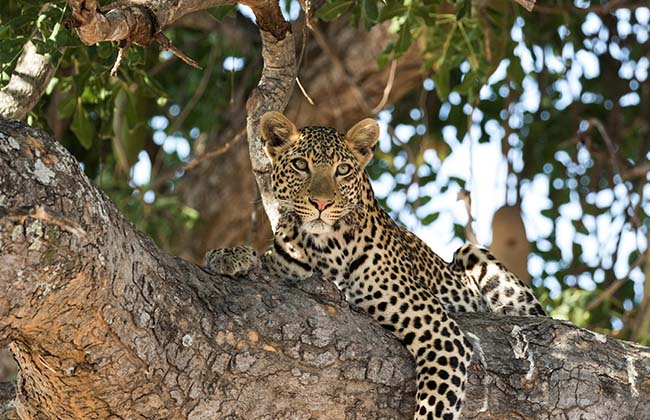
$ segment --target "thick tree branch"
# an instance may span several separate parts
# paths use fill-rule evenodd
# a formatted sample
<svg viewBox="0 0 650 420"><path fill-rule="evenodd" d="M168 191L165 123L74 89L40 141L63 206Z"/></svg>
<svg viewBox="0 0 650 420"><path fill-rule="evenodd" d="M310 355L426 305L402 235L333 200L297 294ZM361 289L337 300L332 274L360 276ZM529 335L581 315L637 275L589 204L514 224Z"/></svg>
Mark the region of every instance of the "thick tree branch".
<svg viewBox="0 0 650 420"><path fill-rule="evenodd" d="M68 0L72 10L71 24L76 30L82 42L88 46L103 41L126 41L142 45L149 45L155 38L156 34L173 22L186 14L216 6L235 4L234 0L183 0L173 1L163 0L129 1L115 2L105 14L101 11L97 0Z"/></svg>
<svg viewBox="0 0 650 420"><path fill-rule="evenodd" d="M266 0L247 3L252 9L257 19L262 40L262 54L264 65L260 82L251 94L246 105L247 111L247 131L249 142L249 150L252 167L260 192L263 204L273 231L279 218L276 201L273 197L271 187L271 163L264 151L259 132L259 120L264 113L274 110L282 112L289 101L297 75L294 40L288 24L284 19L280 11L278 1Z"/></svg>
<svg viewBox="0 0 650 420"><path fill-rule="evenodd" d="M21 124L1 120L0 129L0 345L9 343L21 367L15 404L22 419L132 418L138 416L161 419L267 418L272 419L313 418L333 419L364 418L411 419L414 389L414 364L404 347L367 316L349 308L332 285L315 278L296 284L255 272L246 278L232 279L210 275L197 266L166 255L124 219L106 197L84 175L76 161L58 143L42 133ZM641 419L650 411L650 349L613 339L546 318L510 318L472 313L457 317L475 346L463 419L548 418Z"/></svg>
<svg viewBox="0 0 650 420"><path fill-rule="evenodd" d="M50 62L50 59L36 52L36 48L32 42L27 42L24 47L24 50L13 72L8 84L0 90L0 118L6 118L23 119L31 110L41 98L48 84L56 69L57 65Z"/></svg>

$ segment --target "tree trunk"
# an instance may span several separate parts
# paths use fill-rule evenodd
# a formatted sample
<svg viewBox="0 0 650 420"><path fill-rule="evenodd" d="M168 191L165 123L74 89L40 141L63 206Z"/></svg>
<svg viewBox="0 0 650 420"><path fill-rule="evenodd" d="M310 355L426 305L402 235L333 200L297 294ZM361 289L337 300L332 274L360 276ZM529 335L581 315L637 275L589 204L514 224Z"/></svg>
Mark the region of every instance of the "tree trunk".
<svg viewBox="0 0 650 420"><path fill-rule="evenodd" d="M162 419L409 419L414 405L414 366L405 348L369 317L350 308L332 285L315 278L297 284L259 272L235 279L212 275L197 265L163 254L152 242L125 220L103 193L88 180L73 157L51 138L18 122L0 120L0 345L9 344L20 365L15 406L21 419L129 419L139 417ZM650 411L650 349L608 338L549 318L511 318L480 314L469 314L456 317L475 345L463 418L486 419L646 419Z"/></svg>

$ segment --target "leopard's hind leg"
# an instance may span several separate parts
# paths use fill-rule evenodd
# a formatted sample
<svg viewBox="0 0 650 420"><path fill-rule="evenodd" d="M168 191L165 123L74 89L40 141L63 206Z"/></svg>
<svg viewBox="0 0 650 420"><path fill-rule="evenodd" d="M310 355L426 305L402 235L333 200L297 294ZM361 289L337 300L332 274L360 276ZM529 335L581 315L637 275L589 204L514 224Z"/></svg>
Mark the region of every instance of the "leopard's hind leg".
<svg viewBox="0 0 650 420"><path fill-rule="evenodd" d="M486 248L474 245L464 245L455 252L452 265L454 269L468 276L468 280L473 282L480 291L485 304L491 312L520 316L526 315L541 316L547 315L529 286L519 279L500 262Z"/></svg>

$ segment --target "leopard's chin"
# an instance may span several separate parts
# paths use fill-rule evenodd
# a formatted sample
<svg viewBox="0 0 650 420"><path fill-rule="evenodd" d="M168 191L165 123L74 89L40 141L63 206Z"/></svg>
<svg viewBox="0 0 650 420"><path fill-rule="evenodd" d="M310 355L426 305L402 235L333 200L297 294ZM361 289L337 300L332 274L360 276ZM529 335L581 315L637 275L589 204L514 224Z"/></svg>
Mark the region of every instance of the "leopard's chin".
<svg viewBox="0 0 650 420"><path fill-rule="evenodd" d="M314 220L307 222L303 224L303 229L307 232L313 234L323 234L331 232L333 230L331 225L326 222L322 219L319 218Z"/></svg>

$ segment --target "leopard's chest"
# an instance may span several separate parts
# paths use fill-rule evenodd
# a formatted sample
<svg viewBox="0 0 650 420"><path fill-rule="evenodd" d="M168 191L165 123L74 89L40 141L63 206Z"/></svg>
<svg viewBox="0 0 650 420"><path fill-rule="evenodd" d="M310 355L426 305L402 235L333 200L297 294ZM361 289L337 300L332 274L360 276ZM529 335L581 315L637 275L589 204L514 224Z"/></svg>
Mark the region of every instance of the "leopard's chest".
<svg viewBox="0 0 650 420"><path fill-rule="evenodd" d="M336 237L311 237L302 244L303 249L310 265L321 272L326 280L332 281L346 296L349 301L363 294L369 285L386 284L391 278L391 270L384 245L376 244L367 233L363 233L353 236L340 235Z"/></svg>

